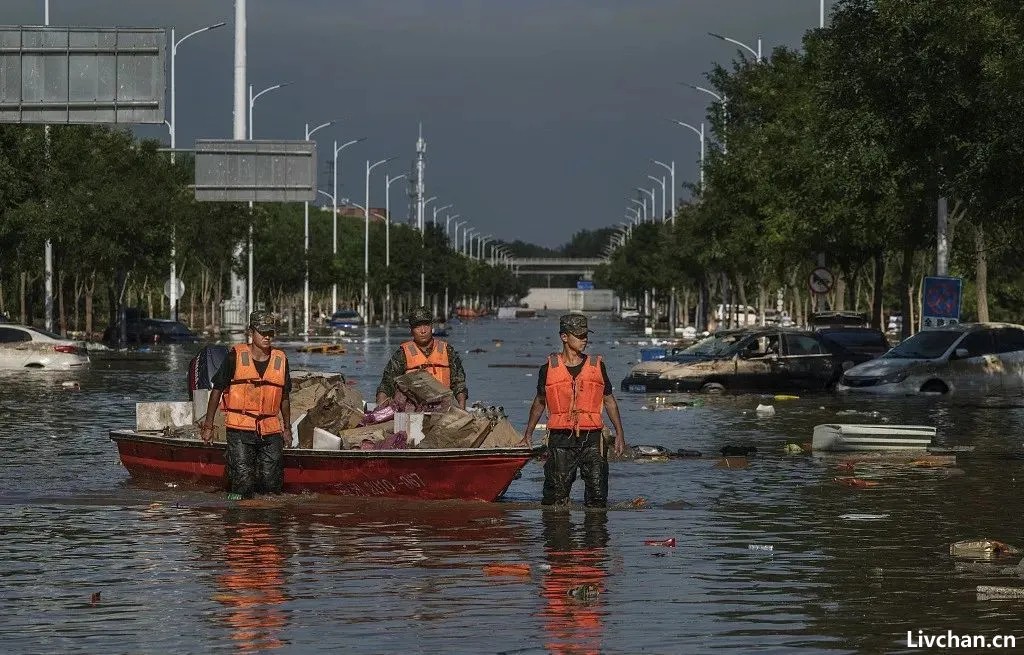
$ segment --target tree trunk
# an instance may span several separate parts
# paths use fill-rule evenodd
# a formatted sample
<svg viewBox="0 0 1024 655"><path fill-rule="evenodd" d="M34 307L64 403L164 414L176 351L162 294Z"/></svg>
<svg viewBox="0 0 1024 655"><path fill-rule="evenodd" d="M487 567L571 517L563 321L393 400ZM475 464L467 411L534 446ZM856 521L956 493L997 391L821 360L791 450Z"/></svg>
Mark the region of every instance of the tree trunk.
<svg viewBox="0 0 1024 655"><path fill-rule="evenodd" d="M975 234L976 259L975 270L975 277L977 308L977 321L982 322L989 322L989 311L987 293L987 260L986 241L982 225L975 225Z"/></svg>
<svg viewBox="0 0 1024 655"><path fill-rule="evenodd" d="M20 323L24 325L28 325L26 306L27 273L23 272L20 275Z"/></svg>
<svg viewBox="0 0 1024 655"><path fill-rule="evenodd" d="M913 334L912 327L913 300L911 294L914 251L912 247L908 246L904 246L900 272L901 307L903 320L902 322L901 339L905 339Z"/></svg>
<svg viewBox="0 0 1024 655"><path fill-rule="evenodd" d="M96 277L95 271L90 273L89 280L84 289L85 305L85 329L87 337L91 336L94 330L93 307L93 301L95 293Z"/></svg>
<svg viewBox="0 0 1024 655"><path fill-rule="evenodd" d="M63 268L57 272L57 291L59 335L67 336L67 328L65 312L64 293L64 279Z"/></svg>
<svg viewBox="0 0 1024 655"><path fill-rule="evenodd" d="M879 251L874 258L874 274L871 289L872 296L871 301L871 326L876 329L884 330L883 319L884 295L885 261L884 251Z"/></svg>

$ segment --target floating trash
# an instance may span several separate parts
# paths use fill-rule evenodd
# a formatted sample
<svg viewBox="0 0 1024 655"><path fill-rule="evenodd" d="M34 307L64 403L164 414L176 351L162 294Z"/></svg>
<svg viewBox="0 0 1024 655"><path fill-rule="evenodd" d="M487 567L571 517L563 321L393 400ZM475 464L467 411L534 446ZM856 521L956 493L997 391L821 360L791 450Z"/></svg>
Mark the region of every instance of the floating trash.
<svg viewBox="0 0 1024 655"><path fill-rule="evenodd" d="M783 451L785 454L792 455L803 454L804 450L799 444L792 443L788 443L783 446Z"/></svg>
<svg viewBox="0 0 1024 655"><path fill-rule="evenodd" d="M748 550L752 551L769 552L773 552L773 546L766 544L748 544Z"/></svg>
<svg viewBox="0 0 1024 655"><path fill-rule="evenodd" d="M675 538L670 538L666 539L661 539L663 540L653 539L645 540L643 545L654 546L675 547L677 542Z"/></svg>
<svg viewBox="0 0 1024 655"><path fill-rule="evenodd" d="M781 394L777 394L773 396L773 399L777 401L796 400L801 397L795 395Z"/></svg>
<svg viewBox="0 0 1024 655"><path fill-rule="evenodd" d="M977 595L979 600L992 599L1020 599L1024 598L1024 587L1005 587L999 586L979 585L976 589Z"/></svg>
<svg viewBox="0 0 1024 655"><path fill-rule="evenodd" d="M80 386L79 382L75 381L65 381L61 383L61 387L66 390L80 390Z"/></svg>
<svg viewBox="0 0 1024 655"><path fill-rule="evenodd" d="M955 557L980 558L990 558L1021 554L1018 549L1004 542L987 538L959 541L950 545L950 554Z"/></svg>
<svg viewBox="0 0 1024 655"><path fill-rule="evenodd" d="M870 488L879 486L881 484L876 481L863 479L854 477L837 477L833 480L840 484L854 488Z"/></svg>
<svg viewBox="0 0 1024 655"><path fill-rule="evenodd" d="M887 513L878 514L862 513L850 513L841 515L839 518L844 520L863 521L881 520L888 519L890 515Z"/></svg>
<svg viewBox="0 0 1024 655"><path fill-rule="evenodd" d="M576 600L587 601L596 599L599 596L600 592L599 586L595 583L587 583L569 589L567 592L567 596Z"/></svg>
<svg viewBox="0 0 1024 655"><path fill-rule="evenodd" d="M775 415L775 409L773 405L766 405L758 404L755 410L758 416L765 417L770 417Z"/></svg>

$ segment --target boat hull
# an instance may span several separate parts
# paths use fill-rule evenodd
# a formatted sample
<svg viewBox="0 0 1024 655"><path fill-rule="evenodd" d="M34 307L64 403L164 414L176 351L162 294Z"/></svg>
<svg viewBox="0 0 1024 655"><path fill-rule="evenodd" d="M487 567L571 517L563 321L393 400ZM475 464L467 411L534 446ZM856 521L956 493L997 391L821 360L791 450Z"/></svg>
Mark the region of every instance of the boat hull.
<svg viewBox="0 0 1024 655"><path fill-rule="evenodd" d="M352 450L329 451L286 448L284 452L284 491L289 493L310 492L346 496L401 498L424 500L450 500L454 499L496 501L527 462L542 451L542 446L491 449L420 449L368 451ZM110 431L110 437L117 446L121 462L134 479L170 481L208 488L227 490L225 444L173 438L127 430Z"/></svg>

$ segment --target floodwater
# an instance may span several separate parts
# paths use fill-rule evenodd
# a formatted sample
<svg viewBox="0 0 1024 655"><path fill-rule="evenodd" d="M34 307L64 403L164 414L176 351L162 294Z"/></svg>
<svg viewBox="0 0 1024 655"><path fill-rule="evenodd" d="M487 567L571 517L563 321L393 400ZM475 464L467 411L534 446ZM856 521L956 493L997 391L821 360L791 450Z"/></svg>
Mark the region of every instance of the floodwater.
<svg viewBox="0 0 1024 655"><path fill-rule="evenodd" d="M1014 635L1024 647L1020 601L979 600L977 585L1024 586L1007 561L962 567L947 554L951 542L987 536L1023 547L1020 449L1024 400L879 399L817 395L782 402L756 396L707 397L702 406L651 412L654 397L618 393L628 442L700 450L702 459L612 463L611 503L624 505L641 496L651 504L643 509L549 512L539 509L542 465L531 461L501 503L414 503L301 496L247 508L214 494L174 487L135 485L120 465L107 429L134 425L134 402L183 399L188 350L175 349L95 360L91 370L75 373L21 372L0 376L0 424L6 449L0 479L0 620L4 653L220 653L224 652L491 653L911 652L907 635ZM472 399L503 406L520 429L536 387L536 370L489 364L538 364L556 346L556 317L545 319L473 322L454 327L450 340L464 355ZM852 474L837 467L841 459L784 454L783 444L809 441L814 424L839 421L933 424L946 444L977 446L952 469L859 465ZM342 371L370 398L386 358L406 333L371 330L369 343L352 343L346 356L290 353L294 368ZM636 338L624 324L595 320L591 351L605 355L615 387L640 354ZM723 445L757 445L746 465L721 466L716 453ZM833 479L854 474L879 484L865 489L842 486ZM775 404L777 415L760 419L753 410L760 403ZM80 391L63 390L61 381L78 380ZM873 520L844 520L846 514L877 515ZM644 545L673 537L675 547Z"/></svg>

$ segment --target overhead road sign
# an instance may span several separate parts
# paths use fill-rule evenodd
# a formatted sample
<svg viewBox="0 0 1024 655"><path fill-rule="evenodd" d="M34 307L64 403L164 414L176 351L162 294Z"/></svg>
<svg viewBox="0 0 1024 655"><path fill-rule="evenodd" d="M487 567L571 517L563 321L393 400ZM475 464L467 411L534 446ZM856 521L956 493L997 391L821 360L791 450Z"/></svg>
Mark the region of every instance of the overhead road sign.
<svg viewBox="0 0 1024 655"><path fill-rule="evenodd" d="M829 269L822 267L818 267L813 270L808 279L808 285L811 292L818 294L824 294L829 292L832 288L834 284L834 277L832 273Z"/></svg>
<svg viewBox="0 0 1024 655"><path fill-rule="evenodd" d="M165 90L164 67L166 31L158 28L109 28L42 26L0 26L0 123L86 124L163 123Z"/></svg>
<svg viewBox="0 0 1024 655"><path fill-rule="evenodd" d="M260 140L197 140L195 151L195 196L198 201L304 202L316 200L316 142L303 140L288 141Z"/></svg>
<svg viewBox="0 0 1024 655"><path fill-rule="evenodd" d="M578 290L594 290L594 282L590 280L578 280L576 284Z"/></svg>

